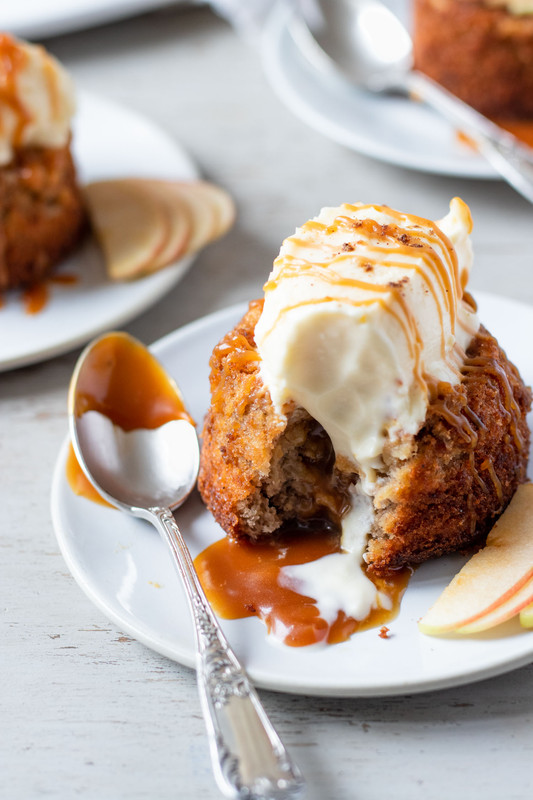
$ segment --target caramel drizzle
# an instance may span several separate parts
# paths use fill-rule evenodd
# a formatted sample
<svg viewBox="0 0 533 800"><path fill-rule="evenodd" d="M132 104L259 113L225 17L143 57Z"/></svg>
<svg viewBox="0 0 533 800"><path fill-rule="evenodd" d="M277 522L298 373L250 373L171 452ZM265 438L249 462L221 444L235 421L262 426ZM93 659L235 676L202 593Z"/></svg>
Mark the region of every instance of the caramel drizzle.
<svg viewBox="0 0 533 800"><path fill-rule="evenodd" d="M477 468L475 462L475 453L480 431L486 430L486 427L474 411L467 405L457 413L451 410L446 403L446 396L440 398L438 384L432 384L430 388L431 398L430 402L432 412L441 416L450 427L454 428L468 446L471 471L477 484L486 495L491 493L489 487L480 472L485 473L489 476L492 486L500 504L499 514L503 507L504 497L503 488L492 459L488 456ZM515 398L506 372L496 359L489 356L466 357L461 369L464 384L473 379L480 370L492 376L499 388L500 399L500 413L507 421L517 449L520 453L525 448L525 441L520 431L521 412ZM484 333L477 336L483 337Z"/></svg>
<svg viewBox="0 0 533 800"><path fill-rule="evenodd" d="M316 277L332 286L356 288L371 295L368 299L358 299L326 297L319 300L305 300L281 310L279 317L296 308L336 300L357 307L363 307L376 302L398 322L406 339L414 365L415 379L423 391L427 391L427 378L423 373L421 359L423 344L415 317L411 312L401 292L401 283L373 283L342 277L334 268L347 260L370 271L376 263L381 267L413 270L422 277L433 298L439 315L441 332L441 356L456 374L460 374L453 357L460 363L460 354L454 348L451 359L447 352L444 325L444 308L450 320L451 330L454 334L457 322L457 302L462 298L462 290L456 253L449 239L437 228L432 227L427 230L428 221L417 217L409 217L410 222L420 229L420 235L405 233L406 216L387 208L387 213L404 225L403 229L395 224L382 224L370 218L361 219L339 214L331 226L313 219L300 228L303 233L311 234L309 241L296 235L287 239L287 243L298 249L329 251L330 257L322 261L314 261L288 253L277 257L274 266L275 276L264 285L265 293L274 290L282 280L297 278L304 272L311 278ZM347 231L352 239L358 233L367 237L347 246L348 252L340 251L338 246L326 240L337 231ZM365 208L381 211L377 206L358 207L346 204L345 210L359 213ZM409 258L416 247L419 263L412 263ZM392 295L393 304L378 295ZM362 246L364 252L353 253L357 245ZM393 309L394 305L400 308L400 313ZM266 335L273 332L274 324Z"/></svg>
<svg viewBox="0 0 533 800"><path fill-rule="evenodd" d="M211 376L212 404L219 412L223 409L228 395L228 383L236 373L248 372L245 389L242 393L242 397L236 408L237 417L243 416L249 397L252 393L252 386L255 379L260 357L257 351L243 334L237 331L233 331L224 338L214 349L209 363L212 370ZM220 378L216 371L219 362L222 366ZM230 393L230 397L234 396Z"/></svg>
<svg viewBox="0 0 533 800"><path fill-rule="evenodd" d="M0 103L10 108L14 113L16 120L16 125L13 136L13 145L20 146L26 126L31 122L31 116L20 100L17 89L17 76L27 61L27 56L23 49L17 44L13 38L6 34L0 34ZM2 119L0 114L0 127L2 127Z"/></svg>
<svg viewBox="0 0 533 800"><path fill-rule="evenodd" d="M409 310L404 298L398 288L390 285L367 284L353 279L343 279L341 284L374 292L377 296L359 300L344 298L342 302L357 308L361 308L377 304L395 319L403 331L410 355L414 362L414 371L415 379L423 390L426 391L426 381L422 372L421 363L422 341L415 320ZM319 305L330 302L332 298L324 297L303 301L291 306L284 307L279 314L278 320L288 313L297 308L301 308L306 306ZM381 294L392 294L402 313L397 312L393 305L387 302L386 298L378 296ZM320 276L326 282L338 285L337 276L333 275ZM268 336L273 330L274 325L267 333Z"/></svg>
<svg viewBox="0 0 533 800"><path fill-rule="evenodd" d="M60 116L60 94L58 84L58 72L47 53L41 48L44 57L43 70L47 86L51 112L52 116L56 118Z"/></svg>
<svg viewBox="0 0 533 800"><path fill-rule="evenodd" d="M467 381L469 375L473 374L477 371L482 370L492 375L502 390L504 397L504 404L501 410L510 422L510 428L516 446L519 451L522 451L525 445L524 439L519 429L519 423L521 419L521 413L518 405L515 399L506 373L502 366L495 359L488 357L479 356L474 358L467 358L462 368L462 371Z"/></svg>
<svg viewBox="0 0 533 800"><path fill-rule="evenodd" d="M19 97L18 77L28 60L28 55L23 46L7 34L0 34L0 106L7 106L14 113L16 121L12 139L14 147L19 147L23 142L26 129L33 119L32 115L24 105ZM60 96L57 70L51 58L43 48L39 48L42 58L42 68L50 104L50 111L52 118L60 116ZM4 132L2 116L0 113L0 133Z"/></svg>
<svg viewBox="0 0 533 800"><path fill-rule="evenodd" d="M411 269L422 275L435 300L442 321L442 314L433 283L435 278L438 283L451 320L452 332L455 331L457 299L463 294L460 284L457 257L452 244L442 233L437 234L432 227L421 236L406 233L404 228L390 224L383 225L372 219L365 219L362 225L368 236L374 238L372 248L377 255L376 259L381 266ZM384 255L393 256L412 255L413 248L417 250L417 255L423 262L428 271L427 273L417 265L399 260L389 261ZM340 216L337 220L340 229L354 230L354 221L351 217ZM403 215L388 209L386 212L396 217L405 227L406 219ZM436 251L436 247L442 250L446 263L445 265ZM414 217L415 222L427 225L427 221Z"/></svg>

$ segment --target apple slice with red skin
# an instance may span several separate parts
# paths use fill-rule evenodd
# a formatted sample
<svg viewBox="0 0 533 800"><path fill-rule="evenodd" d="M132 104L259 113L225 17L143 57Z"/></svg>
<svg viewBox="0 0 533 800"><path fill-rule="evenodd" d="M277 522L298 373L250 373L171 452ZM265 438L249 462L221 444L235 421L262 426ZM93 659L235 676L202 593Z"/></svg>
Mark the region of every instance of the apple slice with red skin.
<svg viewBox="0 0 533 800"><path fill-rule="evenodd" d="M217 210L214 202L208 198L207 194L197 187L208 185L202 182L170 182L165 185L168 192L187 207L191 218L191 234L187 248L187 254L195 253L217 238L218 234Z"/></svg>
<svg viewBox="0 0 533 800"><path fill-rule="evenodd" d="M481 632L487 630L508 620L520 613L522 609L529 605L533 600L533 577L520 589L506 601L490 612L483 615L469 624L460 627L456 629L457 633L466 635Z"/></svg>
<svg viewBox="0 0 533 800"><path fill-rule="evenodd" d="M225 233L234 222L235 208L232 198L225 190L206 181L168 181L157 179L130 178L97 182L86 186L86 199L95 232L104 252L108 275L113 280L129 280L155 272L183 257L197 251Z"/></svg>
<svg viewBox="0 0 533 800"><path fill-rule="evenodd" d="M533 579L533 483L519 486L509 506L488 534L486 546L472 557L453 579L432 607L419 622L421 632L431 635L439 635L458 631L462 628L464 632L474 632L472 625L489 614L493 625L503 620L505 609L516 609L509 614L517 613L533 599L525 588ZM523 602L512 605L512 600L520 591ZM485 626L476 625L476 630L484 630ZM497 614L498 609L502 610L502 615Z"/></svg>
<svg viewBox="0 0 533 800"><path fill-rule="evenodd" d="M130 185L125 181L100 181L88 185L85 189L85 198L95 233L104 253L108 276L113 280L127 280L138 277L149 269L167 244L170 233L170 222L169 217L163 205L155 196Z"/></svg>
<svg viewBox="0 0 533 800"><path fill-rule="evenodd" d="M175 198L187 207L191 218L191 233L186 250L186 254L196 252L206 245L225 234L231 227L235 219L235 206L232 198L225 190L220 187L205 181L180 182L176 181L156 181L146 180L142 182L149 188L152 184L161 192L166 193L171 201Z"/></svg>
<svg viewBox="0 0 533 800"><path fill-rule="evenodd" d="M214 238L218 238L224 235L232 226L235 220L235 206L231 197L225 190L218 186L204 181L199 181L193 184L183 184L185 190L189 189L206 202L211 205L214 211L215 221Z"/></svg>
<svg viewBox="0 0 533 800"><path fill-rule="evenodd" d="M188 204L168 188L173 186L165 181L154 180L128 179L123 182L134 186L136 190L148 195L152 195L156 202L160 203L167 217L169 226L169 236L164 246L153 261L146 269L147 273L155 272L174 262L189 252L189 244L193 231L192 216Z"/></svg>

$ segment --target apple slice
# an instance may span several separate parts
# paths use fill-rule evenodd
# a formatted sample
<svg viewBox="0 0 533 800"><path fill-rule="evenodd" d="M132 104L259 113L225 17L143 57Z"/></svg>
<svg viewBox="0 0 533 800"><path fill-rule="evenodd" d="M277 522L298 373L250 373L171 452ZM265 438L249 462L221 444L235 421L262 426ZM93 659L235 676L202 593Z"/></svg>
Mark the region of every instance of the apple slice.
<svg viewBox="0 0 533 800"><path fill-rule="evenodd" d="M523 608L520 612L520 624L524 627L529 628L533 628L533 603Z"/></svg>
<svg viewBox="0 0 533 800"><path fill-rule="evenodd" d="M86 199L95 232L104 252L108 275L113 280L127 280L155 272L182 257L197 251L226 232L234 221L235 209L230 195L222 189L205 181L182 182L153 179L131 178L97 182L86 187Z"/></svg>
<svg viewBox="0 0 533 800"><path fill-rule="evenodd" d="M483 616L490 614L512 599L533 577L533 483L519 486L509 506L488 535L486 546L472 557L454 578L432 607L419 622L419 628L425 634L438 635L454 631L470 625Z"/></svg>
<svg viewBox="0 0 533 800"><path fill-rule="evenodd" d="M180 255L196 252L209 243L225 234L234 222L235 216L235 206L231 197L224 189L205 181L193 181L189 182L167 181L155 179L130 179L130 183L142 191L154 192L159 199L171 208L174 214L180 209L187 208L190 220L190 230L186 248Z"/></svg>
<svg viewBox="0 0 533 800"><path fill-rule="evenodd" d="M148 270L167 244L170 231L169 219L164 206L154 194L142 191L125 181L110 180L92 183L85 187L85 197L94 230L104 253L108 275L113 280L128 280L136 277Z"/></svg>
<svg viewBox="0 0 533 800"><path fill-rule="evenodd" d="M171 185L164 181L143 179L130 179L123 182L135 187L136 191L148 194L152 194L156 201L161 204L167 216L169 228L169 236L164 246L152 262L146 267L146 272L154 272L174 262L188 251L188 245L193 227L190 209L187 203L179 196L168 190Z"/></svg>
<svg viewBox="0 0 533 800"><path fill-rule="evenodd" d="M490 612L482 615L477 619L469 624L457 628L456 632L464 635L485 631L508 620L520 613L522 609L530 604L533 600L533 577L520 589L507 600L503 602Z"/></svg>
<svg viewBox="0 0 533 800"><path fill-rule="evenodd" d="M214 203L210 201L206 193L198 189L201 183L197 182L186 183L178 182L166 183L166 188L170 195L176 198L187 206L191 217L191 233L186 250L187 254L195 253L214 240L217 236L218 226L217 213Z"/></svg>
<svg viewBox="0 0 533 800"><path fill-rule="evenodd" d="M235 206L233 200L229 194L220 187L205 181L200 181L189 185L191 191L199 198L203 198L212 208L214 212L216 224L215 225L214 238L218 238L224 235L232 226L235 220Z"/></svg>
<svg viewBox="0 0 533 800"><path fill-rule="evenodd" d="M207 244L224 235L231 227L235 219L235 206L231 197L224 189L205 181L195 181L193 182L168 182L163 185L167 190L177 196L188 205L192 219L192 232L187 249L188 253L196 252Z"/></svg>

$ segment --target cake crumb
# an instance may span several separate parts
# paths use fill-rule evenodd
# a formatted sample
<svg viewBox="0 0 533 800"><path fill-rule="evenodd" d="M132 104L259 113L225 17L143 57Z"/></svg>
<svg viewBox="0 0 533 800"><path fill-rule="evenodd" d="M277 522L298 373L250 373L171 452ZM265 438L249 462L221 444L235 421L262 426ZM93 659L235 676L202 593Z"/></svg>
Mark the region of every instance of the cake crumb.
<svg viewBox="0 0 533 800"><path fill-rule="evenodd" d="M386 626L382 626L379 631L379 637L383 639L389 639L390 637L390 629Z"/></svg>

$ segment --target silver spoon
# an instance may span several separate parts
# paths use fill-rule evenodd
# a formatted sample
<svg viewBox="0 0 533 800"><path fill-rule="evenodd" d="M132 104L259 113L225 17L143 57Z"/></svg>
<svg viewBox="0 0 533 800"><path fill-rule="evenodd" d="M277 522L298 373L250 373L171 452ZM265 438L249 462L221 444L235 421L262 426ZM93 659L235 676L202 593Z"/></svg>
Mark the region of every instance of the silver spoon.
<svg viewBox="0 0 533 800"><path fill-rule="evenodd" d="M423 74L412 68L412 42L409 33L395 14L378 0L299 0L291 19L290 27L293 38L302 53L318 70L341 73L360 88L373 92L400 92L424 101L465 132L474 142L478 150L513 188L533 203L533 151L507 132Z"/></svg>
<svg viewBox="0 0 533 800"><path fill-rule="evenodd" d="M124 382L124 353L128 354L128 371L137 364L148 364L164 382L163 387L167 393L175 393L178 407L184 405L178 387L141 343L124 333L111 333L94 340L81 354L71 379L68 404L70 433L75 453L84 473L103 498L122 511L147 520L155 526L168 546L178 572L182 578L194 622L197 648L197 673L201 703L206 724L213 767L218 786L226 797L250 800L285 800L298 797L303 793L304 781L298 768L291 759L270 722L243 668L228 644L203 592L189 552L171 511L182 504L195 486L199 462L199 448L195 429L187 419L174 419L150 430L122 422L126 429L114 423L112 388ZM94 403L93 377L104 369L104 376L98 385L99 401ZM141 392L150 391L140 378ZM134 385L129 395L138 394Z"/></svg>

